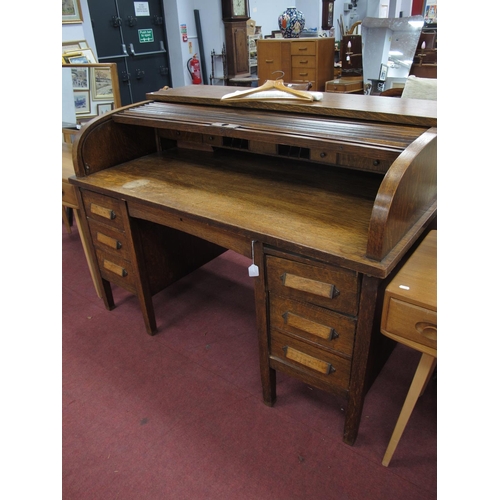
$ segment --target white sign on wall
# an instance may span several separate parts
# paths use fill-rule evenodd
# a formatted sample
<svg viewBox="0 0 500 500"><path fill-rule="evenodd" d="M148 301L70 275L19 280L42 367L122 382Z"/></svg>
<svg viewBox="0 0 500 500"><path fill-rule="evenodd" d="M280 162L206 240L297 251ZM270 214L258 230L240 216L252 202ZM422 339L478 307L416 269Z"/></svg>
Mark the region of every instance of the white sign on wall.
<svg viewBox="0 0 500 500"><path fill-rule="evenodd" d="M149 7L149 3L147 2L134 2L135 15L138 17L141 16L149 16L150 14Z"/></svg>

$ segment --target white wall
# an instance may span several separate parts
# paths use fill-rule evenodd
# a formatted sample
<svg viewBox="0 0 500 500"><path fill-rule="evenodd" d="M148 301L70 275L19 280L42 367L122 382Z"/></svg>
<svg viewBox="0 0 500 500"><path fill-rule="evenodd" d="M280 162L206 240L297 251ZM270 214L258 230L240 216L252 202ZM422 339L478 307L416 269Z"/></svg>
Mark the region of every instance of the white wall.
<svg viewBox="0 0 500 500"><path fill-rule="evenodd" d="M170 60L172 86L176 87L191 84L191 79L186 66L189 59L197 52L204 60L208 80L211 72L211 64L210 55L211 51L220 52L224 41L224 26L222 20L221 0L163 0L165 15L168 47ZM321 0L249 0L250 14L256 25L261 26L263 36L278 29L278 17L288 6L295 6L304 13L307 28L317 27L321 33L321 16L322 4ZM403 10L406 16L406 10L411 11L411 0L358 0L357 8L344 12L344 4L349 1L336 0L334 10L336 39L340 38L337 20L342 15L347 28L365 17L378 17L379 5L393 3L395 9ZM80 0L84 20L83 24L63 25L62 34L63 41L86 39L97 55L90 19L87 0ZM204 54L199 54L199 42L195 23L194 10L199 10L204 49ZM180 24L187 24L188 43L182 41Z"/></svg>

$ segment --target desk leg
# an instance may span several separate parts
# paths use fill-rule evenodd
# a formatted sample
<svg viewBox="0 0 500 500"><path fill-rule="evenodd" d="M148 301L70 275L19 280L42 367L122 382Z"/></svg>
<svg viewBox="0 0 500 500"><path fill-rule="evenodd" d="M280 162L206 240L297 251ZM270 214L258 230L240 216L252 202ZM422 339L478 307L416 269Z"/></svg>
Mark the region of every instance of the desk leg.
<svg viewBox="0 0 500 500"><path fill-rule="evenodd" d="M267 295L265 285L265 268L263 248L262 243L256 242L254 245L254 263L259 266L259 276L255 278L254 289L255 295L256 313L259 343L259 353L261 378L263 393L263 400L266 405L273 406L276 401L276 371L270 367L269 357L267 299Z"/></svg>
<svg viewBox="0 0 500 500"><path fill-rule="evenodd" d="M157 331L156 321L152 298L144 256L142 249L142 243L140 240L140 232L137 220L129 217L124 220L125 229L131 235L133 243L132 247L133 261L137 262L137 275L138 277L136 285L138 298L146 329L149 335L154 335Z"/></svg>
<svg viewBox="0 0 500 500"><path fill-rule="evenodd" d="M345 420L343 441L347 444L353 445L357 437L362 414L365 393L367 389L368 369L374 325L375 314L380 280L366 275L362 279L358 321L356 332L356 336L352 361L351 374L351 378Z"/></svg>

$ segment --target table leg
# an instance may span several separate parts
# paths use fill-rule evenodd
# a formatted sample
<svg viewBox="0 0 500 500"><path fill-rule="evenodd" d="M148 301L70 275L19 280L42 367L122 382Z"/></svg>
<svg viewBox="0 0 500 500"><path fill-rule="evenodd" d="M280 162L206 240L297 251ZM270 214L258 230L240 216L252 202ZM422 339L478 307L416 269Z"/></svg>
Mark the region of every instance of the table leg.
<svg viewBox="0 0 500 500"><path fill-rule="evenodd" d="M389 464L417 401L434 367L436 358L426 353L423 353L416 371L410 388L386 451L381 464L387 467Z"/></svg>

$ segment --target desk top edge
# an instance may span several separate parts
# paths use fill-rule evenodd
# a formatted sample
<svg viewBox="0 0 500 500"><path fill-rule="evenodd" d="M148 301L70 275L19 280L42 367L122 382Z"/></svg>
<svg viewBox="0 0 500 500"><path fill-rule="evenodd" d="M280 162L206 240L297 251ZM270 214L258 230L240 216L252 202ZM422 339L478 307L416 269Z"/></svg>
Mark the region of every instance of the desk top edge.
<svg viewBox="0 0 500 500"><path fill-rule="evenodd" d="M322 100L309 103L288 101L284 102L262 101L243 102L231 101L221 101L221 97L236 90L248 90L247 87L233 87L229 90L224 86L196 85L159 90L146 94L147 99L163 102L173 102L190 104L203 104L217 106L259 109L264 109L272 111L291 112L343 118L357 119L406 125L414 125L432 127L437 127L437 101L431 101L415 99L398 99L387 97L344 94L324 93Z"/></svg>

